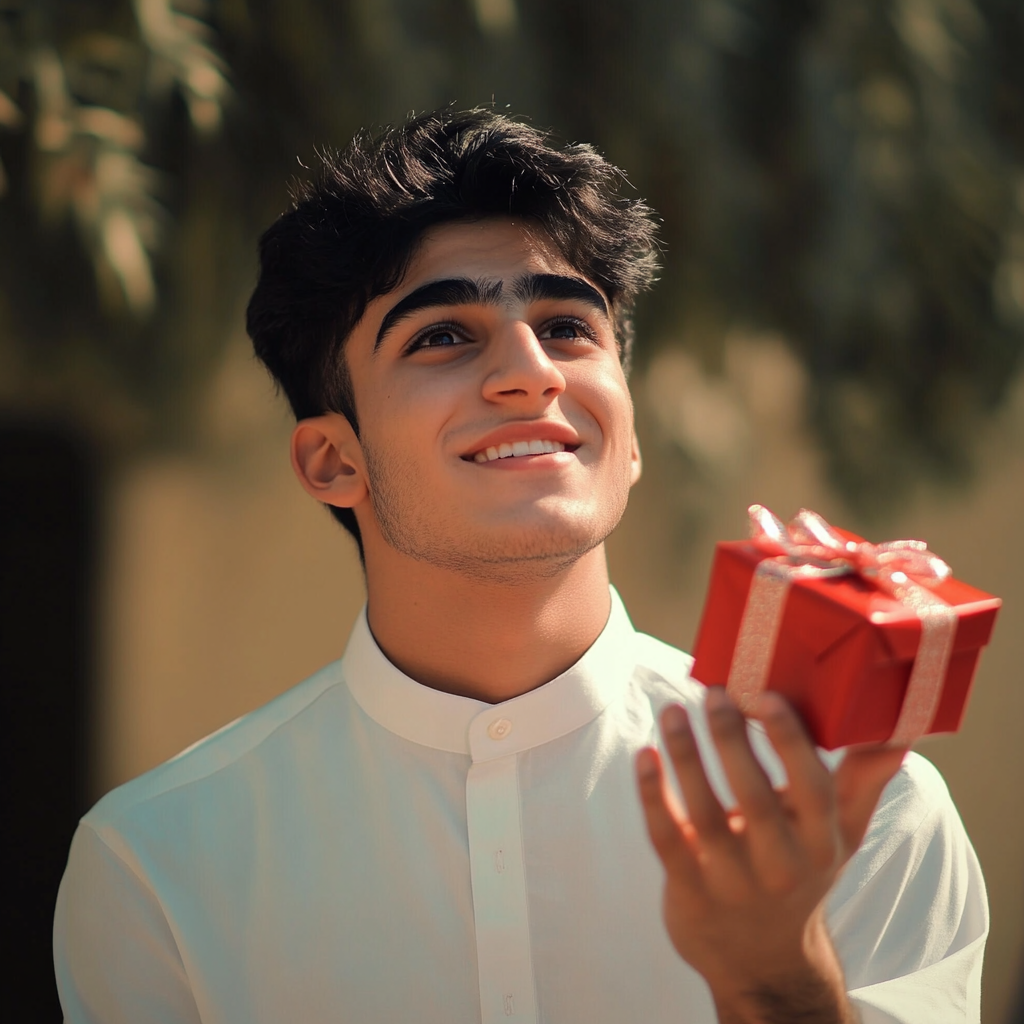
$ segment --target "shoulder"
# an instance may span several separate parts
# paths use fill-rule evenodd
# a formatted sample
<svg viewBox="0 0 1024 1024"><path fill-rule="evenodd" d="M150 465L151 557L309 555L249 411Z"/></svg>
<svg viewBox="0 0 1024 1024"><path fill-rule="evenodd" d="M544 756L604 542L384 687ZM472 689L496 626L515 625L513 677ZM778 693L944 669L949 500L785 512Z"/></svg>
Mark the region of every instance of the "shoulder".
<svg viewBox="0 0 1024 1024"><path fill-rule="evenodd" d="M70 963L96 963L96 972L111 970L133 978L140 948L148 950L142 958L147 972L157 960L174 977L182 971L169 921L205 920L203 909L213 891L225 900L231 884L243 884L275 842L287 848L294 834L288 815L301 816L304 804L296 796L296 780L313 783L331 773L323 769L323 751L335 749L354 719L353 704L338 661L266 704L208 736L161 765L108 793L83 817L73 837L56 907L55 934L58 978L68 993L77 985ZM184 1011L172 1019L192 1020Z"/></svg>
<svg viewBox="0 0 1024 1024"><path fill-rule="evenodd" d="M989 924L987 896L982 871L941 775L925 758L911 752L883 794L862 845L845 868L827 903L830 928L847 980L858 1005L888 1012L926 1005L933 1009L929 1020L977 1020L982 957ZM918 1019L900 1012L899 1019Z"/></svg>
<svg viewBox="0 0 1024 1024"><path fill-rule="evenodd" d="M674 700L690 705L702 704L704 687L691 677L690 672L693 662L692 656L652 636L638 632L634 634L635 681L657 703Z"/></svg>
<svg viewBox="0 0 1024 1024"><path fill-rule="evenodd" d="M910 877L924 870L938 881L944 876L949 883L951 872L974 878L982 885L975 855L953 800L938 769L922 755L911 752L883 792L862 844L837 887L833 900L836 905L852 898L872 880L883 874L904 886Z"/></svg>
<svg viewBox="0 0 1024 1024"><path fill-rule="evenodd" d="M888 785L882 796L875 819L890 825L900 824L901 829L916 829L929 817L956 815L955 807L945 782L937 768L923 756L915 752L909 752L905 758L899 770Z"/></svg>
<svg viewBox="0 0 1024 1024"><path fill-rule="evenodd" d="M169 760L106 794L83 818L82 822L101 835L118 828L164 797L188 787L204 783L212 784L244 763L257 760L282 733L297 727L312 713L317 713L319 708L343 691L347 698L347 688L337 685L342 682L341 662L337 660L261 707L239 718L190 746Z"/></svg>
<svg viewBox="0 0 1024 1024"><path fill-rule="evenodd" d="M917 752L909 752L897 772L884 791L872 820L864 845L865 849L870 849L875 857L882 858L890 856L897 847L923 832L931 839L936 832L949 833L962 833L963 826L944 780L936 767Z"/></svg>

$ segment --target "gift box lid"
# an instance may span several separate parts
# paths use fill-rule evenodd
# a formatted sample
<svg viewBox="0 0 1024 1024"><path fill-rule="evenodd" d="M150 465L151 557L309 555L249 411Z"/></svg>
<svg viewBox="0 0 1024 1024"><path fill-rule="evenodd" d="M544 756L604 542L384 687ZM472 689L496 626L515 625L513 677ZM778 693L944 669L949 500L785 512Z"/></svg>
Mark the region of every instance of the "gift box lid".
<svg viewBox="0 0 1024 1024"><path fill-rule="evenodd" d="M897 660L913 660L920 642L921 622L915 610L887 594L868 579L852 573L817 579L801 579L793 584L800 590L800 604L811 613L797 617L787 615L786 626L791 641L822 654L856 630L871 626L877 627L892 657ZM929 590L957 610L959 620L953 650L978 649L988 643L1002 600L951 577ZM751 541L725 541L716 545L716 563L712 579L730 592L730 604L734 606L737 630L754 568L766 557L763 550Z"/></svg>

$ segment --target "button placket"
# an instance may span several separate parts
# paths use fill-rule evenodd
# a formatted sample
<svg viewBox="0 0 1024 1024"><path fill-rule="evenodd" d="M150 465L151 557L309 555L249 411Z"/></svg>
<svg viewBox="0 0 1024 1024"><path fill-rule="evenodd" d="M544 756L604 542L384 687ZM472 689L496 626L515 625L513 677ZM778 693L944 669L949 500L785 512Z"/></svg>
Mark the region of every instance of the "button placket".
<svg viewBox="0 0 1024 1024"><path fill-rule="evenodd" d="M513 1021L536 1022L536 1002L528 925L516 753L472 764L467 781L467 816L481 1006L483 1024ZM487 733L501 723L506 723L505 737L512 728L507 718L489 722Z"/></svg>

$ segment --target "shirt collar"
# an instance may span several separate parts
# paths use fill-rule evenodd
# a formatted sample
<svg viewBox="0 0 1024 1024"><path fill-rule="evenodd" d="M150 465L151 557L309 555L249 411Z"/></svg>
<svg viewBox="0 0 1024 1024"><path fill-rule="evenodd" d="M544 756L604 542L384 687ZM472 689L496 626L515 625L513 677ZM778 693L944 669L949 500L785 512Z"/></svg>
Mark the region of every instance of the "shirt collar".
<svg viewBox="0 0 1024 1024"><path fill-rule="evenodd" d="M611 608L608 620L599 637L575 665L548 683L505 702L491 704L429 688L406 676L385 657L369 630L365 606L356 621L342 660L342 675L350 691L362 710L382 727L406 739L435 749L468 755L478 762L517 753L556 739L594 720L627 686L634 670L632 625L615 588L611 588Z"/></svg>

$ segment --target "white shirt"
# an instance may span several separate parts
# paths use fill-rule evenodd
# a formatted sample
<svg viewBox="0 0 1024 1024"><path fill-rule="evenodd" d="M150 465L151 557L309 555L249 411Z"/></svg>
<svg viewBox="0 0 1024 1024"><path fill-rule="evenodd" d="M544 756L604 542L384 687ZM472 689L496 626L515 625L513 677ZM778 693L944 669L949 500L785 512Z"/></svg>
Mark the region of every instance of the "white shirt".
<svg viewBox="0 0 1024 1024"><path fill-rule="evenodd" d="M715 787L728 799L701 713L703 688L688 677L689 657L633 629L614 591L610 621L594 645L570 671L526 694L495 706L420 686L386 661L361 615L342 659L271 702L105 797L84 817L75 836L57 902L54 939L57 982L66 1020L75 1024L281 1024L285 1022L551 1024L712 1024L716 1019L706 984L671 948L660 917L663 872L648 842L634 784L633 761L637 749L656 740L657 711L673 699L690 708ZM989 915L979 865L943 783L931 764L912 753L886 792L866 839L829 898L829 924L864 1024L978 1022L981 962ZM756 729L753 738L772 772L778 767Z"/></svg>

